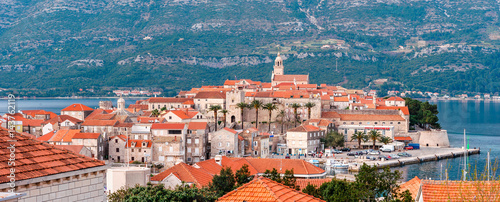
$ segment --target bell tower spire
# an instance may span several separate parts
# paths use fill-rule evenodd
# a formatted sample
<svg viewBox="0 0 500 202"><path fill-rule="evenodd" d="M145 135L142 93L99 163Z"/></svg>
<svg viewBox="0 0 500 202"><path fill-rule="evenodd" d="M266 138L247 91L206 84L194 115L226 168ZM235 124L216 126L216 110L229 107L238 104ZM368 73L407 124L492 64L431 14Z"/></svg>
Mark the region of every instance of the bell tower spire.
<svg viewBox="0 0 500 202"><path fill-rule="evenodd" d="M275 64L273 68L273 75L283 75L284 73L283 59L281 58L280 53L278 53L276 58L275 60Z"/></svg>

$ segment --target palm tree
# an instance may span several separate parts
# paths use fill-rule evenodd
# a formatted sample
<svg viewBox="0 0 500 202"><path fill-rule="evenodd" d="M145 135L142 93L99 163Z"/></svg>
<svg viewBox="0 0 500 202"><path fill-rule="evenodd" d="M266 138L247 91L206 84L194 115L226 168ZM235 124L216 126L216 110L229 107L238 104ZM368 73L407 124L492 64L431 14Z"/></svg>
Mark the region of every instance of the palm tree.
<svg viewBox="0 0 500 202"><path fill-rule="evenodd" d="M383 135L380 139L380 143L381 142L385 145L393 141L392 140L392 139L388 137L384 136Z"/></svg>
<svg viewBox="0 0 500 202"><path fill-rule="evenodd" d="M358 148L361 148L361 142L365 137L365 133L360 131L357 132L351 136L351 141L357 140L358 142Z"/></svg>
<svg viewBox="0 0 500 202"><path fill-rule="evenodd" d="M305 106L308 110L308 119L310 119L311 112L311 108L315 107L315 104L311 102L309 102L305 104Z"/></svg>
<svg viewBox="0 0 500 202"><path fill-rule="evenodd" d="M212 105L211 107L210 105L209 111L213 111L214 113L215 127L215 131L217 131L218 125L218 121L217 112L223 108L219 105Z"/></svg>
<svg viewBox="0 0 500 202"><path fill-rule="evenodd" d="M279 120L281 121L279 121L281 125L281 135L283 132L283 128L286 114L284 110L280 110L278 113L277 117L281 118Z"/></svg>
<svg viewBox="0 0 500 202"><path fill-rule="evenodd" d="M256 113L256 117L255 126L258 130L258 111L261 107L262 109L263 103L259 100L253 100L251 104L250 103L251 108L254 108Z"/></svg>
<svg viewBox="0 0 500 202"><path fill-rule="evenodd" d="M241 120L242 130L244 126L243 118L244 114L244 109L248 108L250 106L247 103L243 102L239 103L237 103L236 106L238 108L240 108L241 116Z"/></svg>
<svg viewBox="0 0 500 202"><path fill-rule="evenodd" d="M228 112L228 110L224 109L220 111L223 113L223 119L224 127L226 127L226 115Z"/></svg>
<svg viewBox="0 0 500 202"><path fill-rule="evenodd" d="M166 108L165 106L161 108L161 111L166 111L167 110L167 106Z"/></svg>
<svg viewBox="0 0 500 202"><path fill-rule="evenodd" d="M369 139L373 141L373 149L375 149L375 145L377 140L380 140L382 136L378 131L372 130L368 133L368 135Z"/></svg>
<svg viewBox="0 0 500 202"><path fill-rule="evenodd" d="M160 113L159 113L158 109L154 109L153 111L152 109L151 115L154 117L158 117Z"/></svg>
<svg viewBox="0 0 500 202"><path fill-rule="evenodd" d="M269 112L269 130L267 131L271 131L270 128L272 113L273 110L277 110L278 108L275 104L271 103L269 103L265 104L262 108L268 110Z"/></svg>
<svg viewBox="0 0 500 202"><path fill-rule="evenodd" d="M291 107L294 109L295 121L295 127L298 125L296 125L297 123L298 116L297 113L297 109L301 107L299 104L295 103L293 103Z"/></svg>

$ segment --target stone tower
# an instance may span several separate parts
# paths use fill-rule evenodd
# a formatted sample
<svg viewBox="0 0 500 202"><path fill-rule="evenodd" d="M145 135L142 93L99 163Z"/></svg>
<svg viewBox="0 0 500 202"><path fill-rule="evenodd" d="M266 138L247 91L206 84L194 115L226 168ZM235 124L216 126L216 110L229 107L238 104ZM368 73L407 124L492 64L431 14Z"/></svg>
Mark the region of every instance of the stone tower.
<svg viewBox="0 0 500 202"><path fill-rule="evenodd" d="M125 110L125 100L121 97L120 97L117 102L117 106L118 110Z"/></svg>
<svg viewBox="0 0 500 202"><path fill-rule="evenodd" d="M276 75L282 75L284 74L284 70L283 61L281 57L280 58L280 53L278 53L276 58L275 60L275 64L273 68L274 68L273 71L273 76Z"/></svg>

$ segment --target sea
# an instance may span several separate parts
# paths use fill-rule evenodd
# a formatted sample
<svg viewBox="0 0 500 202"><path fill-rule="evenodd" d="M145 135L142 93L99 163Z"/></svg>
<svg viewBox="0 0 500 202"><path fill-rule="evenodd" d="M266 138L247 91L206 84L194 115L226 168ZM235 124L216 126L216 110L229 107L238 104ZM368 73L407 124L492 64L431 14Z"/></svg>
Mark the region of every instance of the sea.
<svg viewBox="0 0 500 202"><path fill-rule="evenodd" d="M493 168L498 168L500 159L500 102L496 102L477 100L429 100L433 104L437 104L439 112L438 116L441 127L448 131L449 138L451 147L461 148L464 143L463 133L465 128L470 149L471 148L481 148L481 153L477 155L472 155L467 158L469 173L477 172L482 174L486 166L487 152L490 151L491 160ZM458 180L462 179L462 172L464 165L464 157L459 158L455 158L409 165L401 167L393 168L393 170L399 170L403 172L403 180L405 181L417 176L422 179L433 179L437 180L442 179ZM87 99L24 99L16 100L16 106L18 110L30 110L41 109L59 114L62 109L74 103L80 103L93 108L98 108L99 101L111 101L116 105L117 98L89 98ZM0 114L5 114L7 111L7 100L0 100ZM140 98L125 98L126 105L135 103ZM500 169L498 169L491 175L500 176Z"/></svg>

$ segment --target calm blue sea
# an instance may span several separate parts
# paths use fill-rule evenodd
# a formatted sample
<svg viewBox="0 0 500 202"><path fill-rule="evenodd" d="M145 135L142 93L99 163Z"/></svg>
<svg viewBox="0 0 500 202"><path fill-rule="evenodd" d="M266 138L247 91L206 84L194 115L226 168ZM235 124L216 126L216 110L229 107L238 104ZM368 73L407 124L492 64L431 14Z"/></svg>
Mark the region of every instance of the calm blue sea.
<svg viewBox="0 0 500 202"><path fill-rule="evenodd" d="M463 143L463 130L466 129L470 141L469 143L470 147L480 147L482 151L480 155L474 155L469 157L470 167L477 167L480 172L485 168L486 162L486 152L491 149L491 156L493 160L496 158L500 159L500 102L468 101L430 101L434 104L437 104L439 112L438 116L442 128L448 130L451 147L462 147ZM397 169L403 171L405 180L410 179L416 176L422 179L439 179L445 175L447 169L449 179L456 180L461 178L461 169L463 169L463 158L456 158L418 164L408 165ZM116 107L116 99L103 98L95 99L56 99L16 100L17 109L24 110L42 109L60 114L60 110L74 103L81 103L93 108L97 108L100 100L112 101ZM0 100L0 114L7 113L7 100ZM127 105L135 103L136 99L125 99ZM500 171L497 171L496 177L500 175Z"/></svg>
<svg viewBox="0 0 500 202"><path fill-rule="evenodd" d="M469 157L470 166L474 171L476 167L478 172L483 172L486 165L487 151L492 150L490 155L493 162L496 158L500 160L500 103L487 101L462 101L455 100L451 101L432 101L430 102L437 105L440 113L438 114L440 126L448 131L451 147L463 147L463 131L466 129L470 147L477 147L481 148L481 154L477 155L473 155ZM410 179L416 176L422 179L436 179L445 178L447 169L449 180L457 180L461 179L464 158L455 158L438 161L419 164L408 165L397 169L405 172L404 179ZM500 173L497 169L496 176L499 176Z"/></svg>

